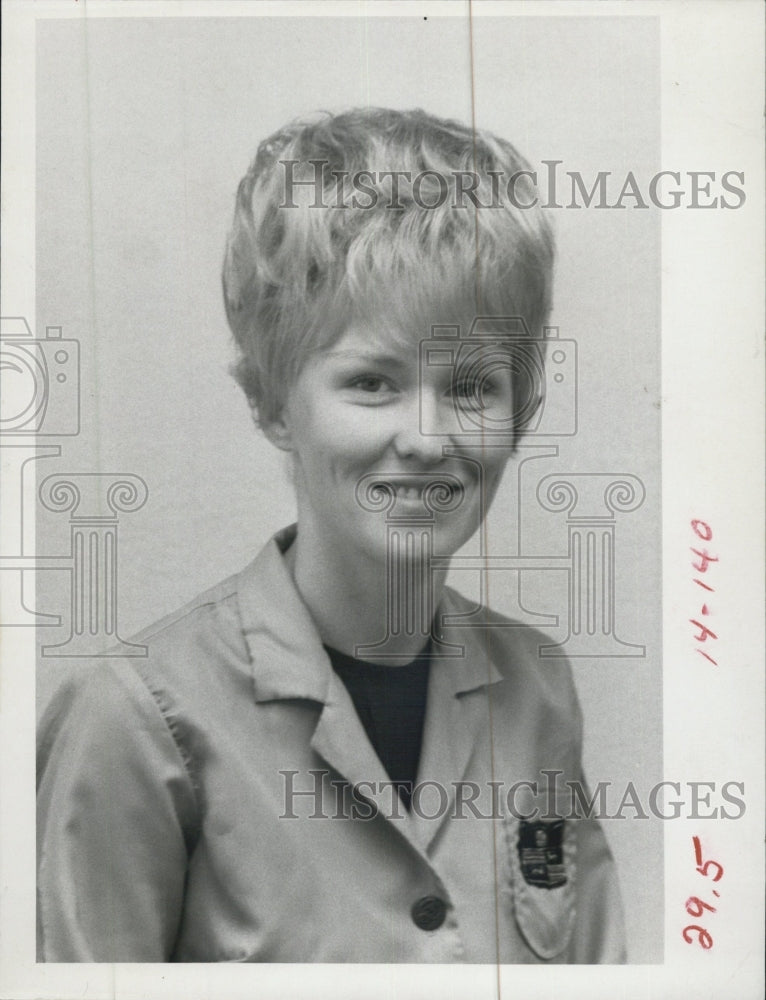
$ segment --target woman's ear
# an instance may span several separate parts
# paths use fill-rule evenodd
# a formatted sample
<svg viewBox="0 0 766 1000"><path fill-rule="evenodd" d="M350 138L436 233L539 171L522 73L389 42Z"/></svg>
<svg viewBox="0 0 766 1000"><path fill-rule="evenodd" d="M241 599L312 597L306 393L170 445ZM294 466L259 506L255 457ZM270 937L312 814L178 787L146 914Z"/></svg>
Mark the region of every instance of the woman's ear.
<svg viewBox="0 0 766 1000"><path fill-rule="evenodd" d="M267 424L262 424L261 428L266 438L275 446L281 450L288 452L293 450L292 438L284 410L284 408L277 417Z"/></svg>

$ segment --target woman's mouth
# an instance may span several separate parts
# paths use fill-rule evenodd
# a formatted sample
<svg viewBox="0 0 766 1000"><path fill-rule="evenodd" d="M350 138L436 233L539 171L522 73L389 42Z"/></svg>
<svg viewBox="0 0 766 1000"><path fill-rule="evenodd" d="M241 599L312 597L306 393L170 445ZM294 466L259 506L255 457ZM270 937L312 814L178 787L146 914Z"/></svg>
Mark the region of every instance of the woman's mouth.
<svg viewBox="0 0 766 1000"><path fill-rule="evenodd" d="M418 504L431 511L452 510L459 506L465 496L465 488L461 480L451 474L444 473L436 476L431 472L406 476L381 477L372 487L388 494L397 503Z"/></svg>
<svg viewBox="0 0 766 1000"><path fill-rule="evenodd" d="M428 515L455 510L463 501L466 491L462 481L450 473L413 473L402 475L379 473L371 473L362 477L357 484L356 494L358 501L363 508L372 511L390 511L398 506L417 507Z"/></svg>
<svg viewBox="0 0 766 1000"><path fill-rule="evenodd" d="M423 491L423 487L411 486L403 484L392 484L395 491L396 497L399 500L413 501L422 499Z"/></svg>

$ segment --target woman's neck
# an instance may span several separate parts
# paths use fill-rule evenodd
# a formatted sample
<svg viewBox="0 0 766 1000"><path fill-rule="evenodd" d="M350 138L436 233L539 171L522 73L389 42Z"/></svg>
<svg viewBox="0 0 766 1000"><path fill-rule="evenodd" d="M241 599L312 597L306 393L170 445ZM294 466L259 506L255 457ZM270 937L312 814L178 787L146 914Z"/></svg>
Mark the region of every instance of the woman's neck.
<svg viewBox="0 0 766 1000"><path fill-rule="evenodd" d="M302 535L299 529L298 537L284 556L301 597L310 611L324 643L346 654L370 661L396 665L412 660L427 644L433 616L442 594L447 571L426 571L421 560L402 558L385 562L362 553L351 555L331 546L324 546L313 538L310 531Z"/></svg>

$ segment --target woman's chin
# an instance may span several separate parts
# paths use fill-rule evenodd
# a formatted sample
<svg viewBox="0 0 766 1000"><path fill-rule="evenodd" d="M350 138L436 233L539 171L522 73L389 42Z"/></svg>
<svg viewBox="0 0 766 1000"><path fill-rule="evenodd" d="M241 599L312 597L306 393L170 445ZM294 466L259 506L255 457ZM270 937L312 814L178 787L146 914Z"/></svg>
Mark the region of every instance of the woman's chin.
<svg viewBox="0 0 766 1000"><path fill-rule="evenodd" d="M355 548L366 556L384 565L392 560L412 562L428 562L432 557L451 558L476 532L479 526L467 523L444 523L438 516L433 522L403 521L385 523L378 529L369 528L358 533ZM350 537L346 534L347 543Z"/></svg>

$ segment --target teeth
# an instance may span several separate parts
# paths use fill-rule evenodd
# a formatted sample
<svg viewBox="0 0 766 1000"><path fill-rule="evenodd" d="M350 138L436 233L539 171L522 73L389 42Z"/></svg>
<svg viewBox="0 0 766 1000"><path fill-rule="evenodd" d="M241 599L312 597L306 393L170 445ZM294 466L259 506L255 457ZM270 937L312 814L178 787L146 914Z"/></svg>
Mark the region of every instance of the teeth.
<svg viewBox="0 0 766 1000"><path fill-rule="evenodd" d="M455 491L454 487L446 482L435 480L432 482L421 485L415 485L398 482L391 480L381 480L379 485L387 492L393 492L397 500L413 502L418 501L422 502L425 490L432 487L441 489L439 495L441 499L444 490L451 496Z"/></svg>
<svg viewBox="0 0 766 1000"><path fill-rule="evenodd" d="M421 490L415 487L409 486L404 486L398 485L396 491L398 499L409 500L416 500L421 498Z"/></svg>

